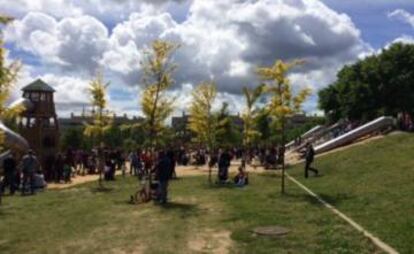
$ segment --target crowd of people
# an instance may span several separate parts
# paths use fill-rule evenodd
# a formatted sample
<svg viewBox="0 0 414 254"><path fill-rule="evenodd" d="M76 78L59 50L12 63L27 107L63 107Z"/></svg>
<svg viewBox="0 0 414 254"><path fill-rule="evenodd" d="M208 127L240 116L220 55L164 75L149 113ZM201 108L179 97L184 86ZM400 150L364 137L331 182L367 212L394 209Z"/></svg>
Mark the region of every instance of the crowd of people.
<svg viewBox="0 0 414 254"><path fill-rule="evenodd" d="M29 150L27 154L23 156L19 163L17 162L16 157L13 153L10 153L7 158L4 159L3 164L4 177L0 184L1 188L1 193L4 193L6 188L8 187L11 195L14 195L16 191L20 191L22 195L29 193L34 194L36 190L45 188L47 184L45 180L44 176L41 170L40 164L37 158L34 154L32 150Z"/></svg>
<svg viewBox="0 0 414 254"><path fill-rule="evenodd" d="M18 190L23 194L33 194L38 190L46 187L46 182L53 182L63 184L71 182L73 177L102 173L103 179L107 181L114 181L117 171L135 176L140 180L150 177L157 182L158 193L160 202L166 202L167 198L169 180L177 178L176 165L187 166L189 165L215 167L217 168L217 184L227 184L232 183L240 187L249 184L248 175L245 169L247 163L251 164L254 159L267 169L274 168L281 162L281 155L282 149L279 147L243 149L239 148L227 149L218 149L211 152L204 148L196 149L187 149L183 147L176 149L169 149L153 151L139 149L127 152L121 149L113 149L105 148L93 149L89 151L68 149L64 152L58 153L52 161L49 157L47 166L42 169L41 164L32 150L31 150L19 160L12 154L3 161L4 176L0 186L3 194L7 187L12 195ZM233 160L241 160L241 165L233 179L229 179L229 169Z"/></svg>

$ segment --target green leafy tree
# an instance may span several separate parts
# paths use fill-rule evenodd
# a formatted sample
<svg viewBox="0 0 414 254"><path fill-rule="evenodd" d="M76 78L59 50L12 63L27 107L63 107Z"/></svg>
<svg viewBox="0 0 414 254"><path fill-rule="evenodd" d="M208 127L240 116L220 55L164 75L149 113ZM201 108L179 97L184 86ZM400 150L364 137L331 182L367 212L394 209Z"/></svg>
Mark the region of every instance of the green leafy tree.
<svg viewBox="0 0 414 254"><path fill-rule="evenodd" d="M73 127L75 128L70 128L66 130L62 133L61 138L62 142L60 142L62 148L66 150L66 149L70 148L75 149L80 149L82 146L84 138L83 132L83 128L81 127Z"/></svg>
<svg viewBox="0 0 414 254"><path fill-rule="evenodd" d="M144 124L138 123L134 123L136 124L124 124L120 126L120 128L122 135L122 139L129 139L133 140L137 147L135 148L138 148L138 146L143 146L145 142L146 138L145 132L145 128Z"/></svg>
<svg viewBox="0 0 414 254"><path fill-rule="evenodd" d="M221 107L219 111L215 113L216 120L217 126L215 129L216 142L223 147L232 147L241 145L242 141L241 132L241 128L235 124L235 116L231 116L228 107L228 103L224 102Z"/></svg>
<svg viewBox="0 0 414 254"><path fill-rule="evenodd" d="M7 103L10 97L11 92L17 80L19 71L21 67L20 63L17 61L12 62L8 64L6 61L6 55L7 51L4 45L3 35L0 29L0 121L6 121L12 119L21 113L25 109L22 107L8 107ZM9 17L0 15L0 26L8 25L13 19ZM4 133L0 132L0 146L4 146Z"/></svg>
<svg viewBox="0 0 414 254"><path fill-rule="evenodd" d="M260 131L256 129L255 122L256 117L260 114L259 109L255 108L257 102L262 95L265 87L263 83L261 85L253 89L250 89L246 87L243 88L243 92L246 102L246 106L242 116L244 126L243 131L243 144L245 149L249 149L254 141L260 136ZM243 159L246 160L246 158Z"/></svg>
<svg viewBox="0 0 414 254"><path fill-rule="evenodd" d="M96 77L90 82L88 90L90 97L92 106L94 107L93 114L93 123L87 123L84 131L84 135L97 141L100 147L99 149L98 160L99 182L99 186L102 187L102 174L104 166L103 150L105 134L111 129L112 125L112 120L107 109L107 90L109 83L105 83L103 79L103 74L99 72Z"/></svg>
<svg viewBox="0 0 414 254"><path fill-rule="evenodd" d="M290 81L287 76L290 69L302 62L297 61L286 63L280 60L269 67L264 67L258 68L257 72L259 76L266 84L266 89L271 97L271 99L268 105L268 109L270 113L274 118L280 129L282 138L281 145L283 150L282 155L282 171L281 192L285 194L285 161L284 156L286 119L296 113L301 111L301 105L310 94L310 89L304 89L300 91L295 95L293 93Z"/></svg>
<svg viewBox="0 0 414 254"><path fill-rule="evenodd" d="M319 106L329 118L331 122L344 118L351 120L362 121L368 121L380 116L387 115L395 116L402 112L414 115L414 86L412 80L414 80L414 72L412 68L414 61L414 45L396 43L385 49L380 53L361 60L351 65L345 66L338 72L336 81L332 84L319 92Z"/></svg>
<svg viewBox="0 0 414 254"><path fill-rule="evenodd" d="M196 87L192 93L192 103L190 107L189 127L191 131L195 132L197 141L201 144L207 144L208 149L210 153L214 151L216 142L216 135L217 119L212 111L213 104L215 100L217 93L216 86L214 82L208 81L210 82L204 82L200 84ZM209 175L208 177L210 183L211 181L211 168L209 168Z"/></svg>
<svg viewBox="0 0 414 254"><path fill-rule="evenodd" d="M166 130L165 125L166 119L170 116L173 111L173 104L175 99L167 96L166 92L174 82L172 75L177 67L172 61L172 54L177 50L178 45L165 41L157 40L152 43L151 49L145 52L145 58L142 64L143 74L144 76L142 81L145 87L141 99L142 110L146 118L145 127L148 133L149 141L151 147L154 147L159 144L160 133Z"/></svg>

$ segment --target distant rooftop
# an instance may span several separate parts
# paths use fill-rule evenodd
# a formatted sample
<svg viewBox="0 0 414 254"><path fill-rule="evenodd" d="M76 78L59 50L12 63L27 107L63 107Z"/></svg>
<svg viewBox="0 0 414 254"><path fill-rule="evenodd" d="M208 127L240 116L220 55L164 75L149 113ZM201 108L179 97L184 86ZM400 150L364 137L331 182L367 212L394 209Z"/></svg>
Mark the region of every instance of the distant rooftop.
<svg viewBox="0 0 414 254"><path fill-rule="evenodd" d="M36 80L23 88L22 87L22 91L26 92L27 91L32 91L49 92L55 92L55 90L49 85L42 80L40 79L38 79Z"/></svg>

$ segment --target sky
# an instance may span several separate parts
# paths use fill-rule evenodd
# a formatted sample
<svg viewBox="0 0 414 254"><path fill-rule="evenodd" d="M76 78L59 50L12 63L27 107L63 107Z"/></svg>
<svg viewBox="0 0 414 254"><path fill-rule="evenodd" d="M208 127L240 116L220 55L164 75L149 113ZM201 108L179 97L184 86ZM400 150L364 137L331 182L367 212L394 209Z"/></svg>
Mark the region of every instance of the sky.
<svg viewBox="0 0 414 254"><path fill-rule="evenodd" d="M140 104L140 95L143 89L140 63L145 49L156 39L168 40L182 45L172 58L179 65L174 75L175 82L168 94L176 99L175 115L182 114L191 102L191 91L203 80L213 80L217 82L218 94L215 105L216 109L224 102L229 103L229 109L234 113L243 111L244 101L241 91L243 86L254 87L260 83L255 73L256 67L272 65L277 58L289 61L296 59L305 59L305 64L293 70L290 75L294 91L307 86L314 92L302 109L309 114L317 113L317 91L334 82L337 71L344 66L377 52L395 42L414 43L414 1L410 0L242 0L27 0L0 0L0 13L14 16L16 20L2 31L8 50L8 61L20 60L24 65L21 71L17 86L21 88L39 77L56 89L55 100L59 116L68 116L71 112L80 113L83 107L88 105L87 86L98 70L102 70L110 83L108 96L110 109L118 114L141 115ZM12 97L17 98L22 94L17 89Z"/></svg>

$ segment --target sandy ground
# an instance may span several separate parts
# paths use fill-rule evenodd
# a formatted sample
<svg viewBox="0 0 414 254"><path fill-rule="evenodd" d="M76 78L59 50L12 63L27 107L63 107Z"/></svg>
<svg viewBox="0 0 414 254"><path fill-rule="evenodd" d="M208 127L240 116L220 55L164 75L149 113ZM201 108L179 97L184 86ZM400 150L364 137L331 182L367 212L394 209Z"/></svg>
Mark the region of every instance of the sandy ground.
<svg viewBox="0 0 414 254"><path fill-rule="evenodd" d="M177 177L182 177L195 176L204 175L208 177L208 166L202 166L198 167L194 166L176 166ZM48 189L62 189L67 188L88 182L95 181L99 179L99 175L87 175L85 176L77 176L73 178L71 183L63 184L65 183L56 184L58 183L52 183L48 184ZM240 166L240 161L236 161L231 163L232 164L229 170L229 174L236 174L239 166ZM249 166L247 170L250 172L262 172L265 170L261 167L254 168ZM213 168L212 173L212 179L215 179L217 174L217 168ZM118 177L122 177L121 175L122 171L117 171L116 174ZM129 170L127 174L129 175Z"/></svg>
<svg viewBox="0 0 414 254"><path fill-rule="evenodd" d="M198 167L194 166L176 166L177 177L183 177L203 175L208 176L208 166L202 166ZM98 175L87 175L85 176L77 176L74 178L72 178L72 182L67 184L60 184L52 183L48 184L48 189L62 189L67 188L84 183L93 181L97 181L99 177ZM371 142L375 140L380 139L384 137L383 135L379 135L363 139L346 146L341 147L322 154L316 155L316 158L348 149L357 146ZM297 155L292 155L286 154L286 163L290 165L294 165L303 162L303 160L299 159ZM232 162L229 172L231 176L237 173L237 170L240 165L240 161ZM247 169L248 172L260 173L266 171L260 166L255 167L253 166L248 166ZM217 173L217 168L213 168L212 173L212 179L216 179ZM117 171L116 175L121 176L121 171Z"/></svg>

